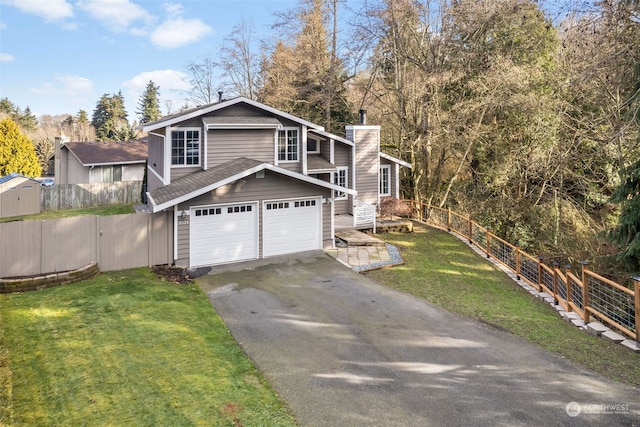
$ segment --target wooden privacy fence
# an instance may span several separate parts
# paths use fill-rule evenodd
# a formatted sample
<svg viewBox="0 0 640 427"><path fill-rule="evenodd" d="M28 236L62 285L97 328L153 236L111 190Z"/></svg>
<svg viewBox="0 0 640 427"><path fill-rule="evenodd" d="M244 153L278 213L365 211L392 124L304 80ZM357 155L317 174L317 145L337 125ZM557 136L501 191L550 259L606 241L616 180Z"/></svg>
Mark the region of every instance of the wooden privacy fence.
<svg viewBox="0 0 640 427"><path fill-rule="evenodd" d="M122 181L124 182L80 184L61 184L48 187L43 187L41 193L41 208L43 211L63 209L82 208L115 204L128 204L139 203L141 199L142 185L142 181Z"/></svg>
<svg viewBox="0 0 640 427"><path fill-rule="evenodd" d="M463 237L483 251L487 257L493 258L515 273L517 277L541 292L547 292L566 312L575 311L587 324L592 317L640 342L640 278L634 278L634 290L612 281L590 270L587 262L583 262L581 274L575 274L570 266L564 267L564 271L559 268L557 264L551 266L544 263L542 258L532 256L495 235L488 230L470 219L455 213L450 210L413 201L404 200L412 206L415 219L442 227Z"/></svg>
<svg viewBox="0 0 640 427"><path fill-rule="evenodd" d="M171 214L166 211L154 214L146 213L106 216L85 216L36 221L21 221L0 223L0 278L39 275L77 269L96 261L101 271L117 270L172 263L173 239Z"/></svg>

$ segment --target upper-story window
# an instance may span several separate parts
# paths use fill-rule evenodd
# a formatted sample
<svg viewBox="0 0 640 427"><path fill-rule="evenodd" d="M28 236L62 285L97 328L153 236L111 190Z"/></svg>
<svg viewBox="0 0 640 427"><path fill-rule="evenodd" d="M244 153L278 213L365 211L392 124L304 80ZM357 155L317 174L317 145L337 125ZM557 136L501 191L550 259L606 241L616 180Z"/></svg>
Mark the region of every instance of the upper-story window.
<svg viewBox="0 0 640 427"><path fill-rule="evenodd" d="M299 152L298 145L298 128L286 128L278 131L278 160L285 162L289 161L291 162L295 162L299 160L298 153Z"/></svg>
<svg viewBox="0 0 640 427"><path fill-rule="evenodd" d="M337 167L337 172L334 173L334 183L342 187L348 187L348 167ZM336 200L343 200L347 198L347 193L343 192L336 191L334 196Z"/></svg>
<svg viewBox="0 0 640 427"><path fill-rule="evenodd" d="M307 142L307 153L320 153L320 141L308 137Z"/></svg>
<svg viewBox="0 0 640 427"><path fill-rule="evenodd" d="M196 128L197 129L177 129L171 131L171 165L200 165L200 129Z"/></svg>
<svg viewBox="0 0 640 427"><path fill-rule="evenodd" d="M380 196L391 196L390 185L390 167L391 166L387 165L380 166L379 183L379 190Z"/></svg>

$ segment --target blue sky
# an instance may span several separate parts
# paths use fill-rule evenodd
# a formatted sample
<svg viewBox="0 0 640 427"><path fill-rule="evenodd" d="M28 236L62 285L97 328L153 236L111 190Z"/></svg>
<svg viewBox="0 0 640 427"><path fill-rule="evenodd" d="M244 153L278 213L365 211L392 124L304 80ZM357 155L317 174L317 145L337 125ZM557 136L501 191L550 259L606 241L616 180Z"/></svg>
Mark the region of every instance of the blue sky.
<svg viewBox="0 0 640 427"><path fill-rule="evenodd" d="M104 93L113 94L122 89L130 122L137 118L136 111L139 98L149 80L153 80L160 88L162 109L166 114L165 101L173 99L173 110L179 108L185 95L179 91L189 88L183 81L186 64L210 56L215 58L219 49L234 27L244 20L254 25L257 37L268 37L272 34L271 25L275 21L274 12L282 12L297 6L297 0L183 0L179 1L131 0L0 0L0 98L7 98L22 109L29 107L34 114L76 114L81 108L91 116L98 100Z"/></svg>

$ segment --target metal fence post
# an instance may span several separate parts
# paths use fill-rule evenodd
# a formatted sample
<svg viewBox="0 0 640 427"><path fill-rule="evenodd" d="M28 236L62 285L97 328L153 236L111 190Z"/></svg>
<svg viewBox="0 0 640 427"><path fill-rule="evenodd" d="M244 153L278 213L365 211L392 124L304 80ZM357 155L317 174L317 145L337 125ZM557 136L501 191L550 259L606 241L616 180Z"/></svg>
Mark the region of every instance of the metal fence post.
<svg viewBox="0 0 640 427"><path fill-rule="evenodd" d="M559 263L554 261L553 264L553 296L555 305L559 304L558 303L558 296L557 298L558 292L558 277L557 272L559 265Z"/></svg>
<svg viewBox="0 0 640 427"><path fill-rule="evenodd" d="M566 280L567 304L567 312L573 311L570 302L571 304L572 298L572 287L571 280L569 277L572 268L571 264L567 264L565 267L565 273L567 281Z"/></svg>
<svg viewBox="0 0 640 427"><path fill-rule="evenodd" d="M487 229L486 234L486 257L489 258L491 257L491 252L490 237L491 235L489 231Z"/></svg>
<svg viewBox="0 0 640 427"><path fill-rule="evenodd" d="M634 282L635 310L635 323L636 341L640 343L640 276L633 277Z"/></svg>
<svg viewBox="0 0 640 427"><path fill-rule="evenodd" d="M582 288L583 310L583 319L585 323L588 323L589 318L589 314L587 309L588 307L588 281L586 277L585 271L589 271L589 264L586 260L581 262L582 268Z"/></svg>
<svg viewBox="0 0 640 427"><path fill-rule="evenodd" d="M537 263L538 271L538 277L537 290L540 292L542 289L542 266L544 258L542 256L538 256L538 265Z"/></svg>

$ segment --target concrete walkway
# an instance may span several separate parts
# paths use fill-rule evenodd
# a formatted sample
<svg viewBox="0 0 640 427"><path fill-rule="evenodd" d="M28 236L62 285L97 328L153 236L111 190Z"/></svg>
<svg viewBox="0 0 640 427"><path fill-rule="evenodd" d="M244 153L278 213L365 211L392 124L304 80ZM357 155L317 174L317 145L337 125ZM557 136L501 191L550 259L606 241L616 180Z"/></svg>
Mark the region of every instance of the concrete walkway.
<svg viewBox="0 0 640 427"><path fill-rule="evenodd" d="M361 272L389 266L402 264L403 261L398 250L394 247L385 243L384 241L370 234L355 230L342 230L336 232L336 238L339 239L336 249L328 249L324 251L345 265L351 267L356 271Z"/></svg>
<svg viewBox="0 0 640 427"><path fill-rule="evenodd" d="M344 266L321 251L292 256L278 257L218 267L197 280L235 338L292 410L301 426L535 426L640 426L639 390L612 382L509 334L486 325L455 316L414 297L380 285Z"/></svg>

